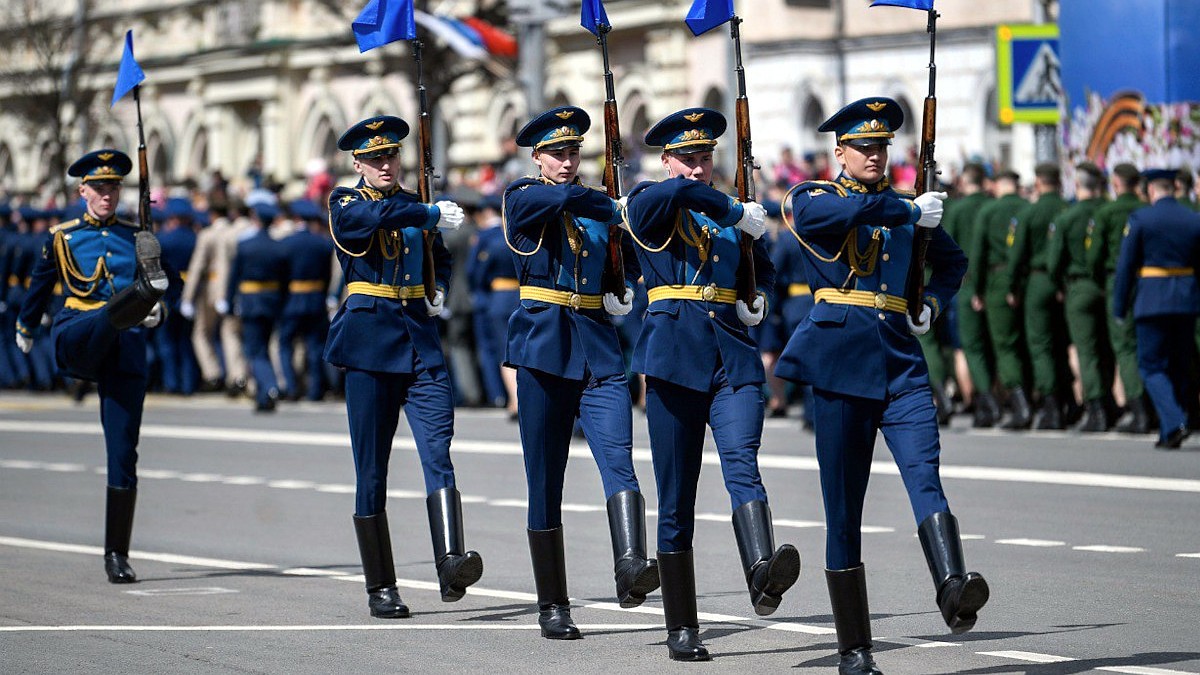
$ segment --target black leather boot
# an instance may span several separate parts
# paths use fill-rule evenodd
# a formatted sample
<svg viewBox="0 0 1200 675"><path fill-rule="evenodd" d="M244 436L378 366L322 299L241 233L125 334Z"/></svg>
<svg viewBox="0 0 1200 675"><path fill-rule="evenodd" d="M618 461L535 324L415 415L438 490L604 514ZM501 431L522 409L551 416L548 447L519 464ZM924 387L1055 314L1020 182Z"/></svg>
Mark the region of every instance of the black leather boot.
<svg viewBox="0 0 1200 675"><path fill-rule="evenodd" d="M766 501L756 500L742 505L733 513L732 520L741 560L745 573L752 605L756 614L760 616L771 615L778 607L784 593L794 585L800 575L801 565L800 555L794 546L786 543L774 550L771 513Z"/></svg>
<svg viewBox="0 0 1200 675"><path fill-rule="evenodd" d="M1011 410L1011 417L1001 428L1012 430L1021 430L1029 428L1031 421L1031 410L1029 400L1022 387L1018 386L1013 388L1009 393L1009 406Z"/></svg>
<svg viewBox="0 0 1200 675"><path fill-rule="evenodd" d="M869 611L864 566L860 565L851 569L825 571L831 602L840 658L838 675L883 675L873 660Z"/></svg>
<svg viewBox="0 0 1200 675"><path fill-rule="evenodd" d="M108 486L106 497L106 515L104 561L105 571L110 583L119 584L133 583L137 581L136 574L128 562L128 557L136 499L136 488L119 488Z"/></svg>
<svg viewBox="0 0 1200 675"><path fill-rule="evenodd" d="M617 598L621 608L632 608L640 605L646 600L646 595L659 587L659 575L657 561L646 557L645 503L643 495L633 490L627 490L615 494L607 500L607 508L614 560L614 573Z"/></svg>
<svg viewBox="0 0 1200 675"><path fill-rule="evenodd" d="M698 614L696 597L693 550L666 553L659 550L657 557L659 562L665 622L668 634L666 642L671 660L682 661L710 661L711 657L699 636Z"/></svg>
<svg viewBox="0 0 1200 675"><path fill-rule="evenodd" d="M959 634L971 630L976 623L977 611L985 605L989 597L989 588L983 577L976 572L966 572L957 520L950 512L939 512L928 517L920 524L918 533L937 592L936 599L944 619L953 634Z"/></svg>
<svg viewBox="0 0 1200 675"><path fill-rule="evenodd" d="M991 428L997 423L998 419L994 411L998 410L998 405L990 392L976 392L974 399L974 411L972 423L973 428Z"/></svg>
<svg viewBox="0 0 1200 675"><path fill-rule="evenodd" d="M1034 418L1032 425L1034 429L1041 430L1063 430L1065 427L1062 417L1062 412L1061 407L1056 396L1052 394L1044 396L1041 405Z"/></svg>
<svg viewBox="0 0 1200 675"><path fill-rule="evenodd" d="M408 618L410 614L408 607L404 604L395 585L396 580L386 511L370 516L353 518L364 572L366 590L369 596L368 605L371 615L378 618Z"/></svg>
<svg viewBox="0 0 1200 675"><path fill-rule="evenodd" d="M1109 426L1107 413L1101 400L1090 400L1085 403L1086 410L1083 421L1079 427L1079 431L1084 432L1103 432L1108 430Z"/></svg>
<svg viewBox="0 0 1200 675"><path fill-rule="evenodd" d="M548 530L527 530L539 609L539 623L543 638L563 640L578 639L582 636L571 618L569 598L567 590L563 528L559 527Z"/></svg>
<svg viewBox="0 0 1200 675"><path fill-rule="evenodd" d="M953 406L949 399L946 395L944 387L940 385L932 385L931 387L933 394L937 420L939 426L949 426L953 413Z"/></svg>
<svg viewBox="0 0 1200 675"><path fill-rule="evenodd" d="M1150 419L1144 400L1139 397L1128 401L1127 406L1131 416L1130 420L1125 424L1119 426L1117 430L1122 433L1141 434L1147 434L1152 430Z"/></svg>
<svg viewBox="0 0 1200 675"><path fill-rule="evenodd" d="M158 241L151 232L140 231L135 234L135 249L137 261L137 272L131 285L118 292L110 299L105 308L110 324L119 330L131 328L139 324L150 312L167 290L169 280L160 263L161 249Z"/></svg>
<svg viewBox="0 0 1200 675"><path fill-rule="evenodd" d="M453 603L464 596L465 589L479 580L483 572L483 560L477 552L465 550L461 497L457 489L452 487L438 490L427 496L427 506L435 560L442 600Z"/></svg>

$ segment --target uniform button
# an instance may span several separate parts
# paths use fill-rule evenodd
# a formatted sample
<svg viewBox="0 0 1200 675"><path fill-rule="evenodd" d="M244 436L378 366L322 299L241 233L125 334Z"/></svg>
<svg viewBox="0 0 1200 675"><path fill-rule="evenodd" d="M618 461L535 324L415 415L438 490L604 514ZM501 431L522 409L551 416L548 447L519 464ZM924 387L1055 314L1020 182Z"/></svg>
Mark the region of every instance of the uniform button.
<svg viewBox="0 0 1200 675"><path fill-rule="evenodd" d="M878 319L881 320L885 320L886 318L884 313L880 312L878 315Z"/></svg>
<svg viewBox="0 0 1200 675"><path fill-rule="evenodd" d="M888 253L884 253L882 256L882 258L885 262L886 261L890 260L890 256Z"/></svg>
<svg viewBox="0 0 1200 675"><path fill-rule="evenodd" d="M715 312L713 311L709 311L707 315L711 318L715 318Z"/></svg>
<svg viewBox="0 0 1200 675"><path fill-rule="evenodd" d="M402 300L401 302L402 306L406 307L408 303L407 300ZM882 318L882 315L881 316Z"/></svg>
<svg viewBox="0 0 1200 675"><path fill-rule="evenodd" d="M106 255L106 257L110 257L111 258L113 254L111 253L113 252L107 252Z"/></svg>
<svg viewBox="0 0 1200 675"><path fill-rule="evenodd" d="M408 254L410 253L410 249L409 247L405 247L403 250L404 254Z"/></svg>
<svg viewBox="0 0 1200 675"><path fill-rule="evenodd" d="M588 282L587 278L583 278L581 281L582 284L586 285Z"/></svg>
<svg viewBox="0 0 1200 675"><path fill-rule="evenodd" d="M713 261L715 262L719 262L720 259L718 254L713 256Z"/></svg>
<svg viewBox="0 0 1200 675"><path fill-rule="evenodd" d="M886 291L888 290L888 286L886 283L882 283L884 284L881 284L880 288L882 291Z"/></svg>
<svg viewBox="0 0 1200 675"><path fill-rule="evenodd" d="M589 251L585 250L580 254L585 258L589 256Z"/></svg>
<svg viewBox="0 0 1200 675"><path fill-rule="evenodd" d="M404 276L404 280L410 280L411 275L409 274L405 274Z"/></svg>
<svg viewBox="0 0 1200 675"><path fill-rule="evenodd" d="M109 236L109 231L107 230L102 230L101 233L103 237L105 237Z"/></svg>

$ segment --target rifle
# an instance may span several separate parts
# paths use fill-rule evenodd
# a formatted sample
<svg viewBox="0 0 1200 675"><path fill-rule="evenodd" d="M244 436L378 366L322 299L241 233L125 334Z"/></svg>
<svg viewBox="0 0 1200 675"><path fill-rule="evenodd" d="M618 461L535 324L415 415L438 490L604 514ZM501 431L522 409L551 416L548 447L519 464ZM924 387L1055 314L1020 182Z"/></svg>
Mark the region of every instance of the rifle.
<svg viewBox="0 0 1200 675"><path fill-rule="evenodd" d="M423 44L420 40L412 39L413 53L416 65L419 106L418 139L420 150L418 157L418 193L420 201L426 204L433 204L432 183L435 174L431 141L431 119L426 89L423 78L422 53ZM422 274L425 298L432 304L436 294L435 265L433 255L433 242L438 230L435 229L423 231L423 247Z"/></svg>
<svg viewBox="0 0 1200 675"><path fill-rule="evenodd" d="M753 156L745 75L742 59L739 25L743 20L735 15L730 19L730 29L735 48L736 71L738 86L738 96L735 103L735 119L737 139L737 165L735 173L735 185L739 199L743 204L755 200L755 189L753 181L753 174L756 164ZM737 297L751 307L757 294L757 290L753 247L754 241L749 234L742 232L739 238L741 256L736 278Z"/></svg>
<svg viewBox="0 0 1200 675"><path fill-rule="evenodd" d="M603 180L608 196L615 200L621 198L621 170L624 164L613 75L611 70L606 35L612 30L609 24L599 24L597 41L601 48L603 57L606 97L604 105L605 157ZM619 224L609 226L608 245L605 270L602 276L601 288L603 293L613 293L619 300L625 297L625 279L622 248L622 229Z"/></svg>
<svg viewBox="0 0 1200 675"><path fill-rule="evenodd" d="M148 161L140 103L140 85L134 85L133 91L137 114L137 126L139 141L138 149L139 181L138 224L141 231L151 232L151 199L150 194Z"/></svg>
<svg viewBox="0 0 1200 675"><path fill-rule="evenodd" d="M919 169L914 187L918 195L937 187L938 181L938 170L934 155L936 131L936 69L935 56L937 12L931 7L928 11L927 31L930 35L930 53L928 95L924 100L922 122L921 143L918 158ZM927 250L933 236L932 228L915 227L906 298L909 314L914 323L919 321L923 302Z"/></svg>

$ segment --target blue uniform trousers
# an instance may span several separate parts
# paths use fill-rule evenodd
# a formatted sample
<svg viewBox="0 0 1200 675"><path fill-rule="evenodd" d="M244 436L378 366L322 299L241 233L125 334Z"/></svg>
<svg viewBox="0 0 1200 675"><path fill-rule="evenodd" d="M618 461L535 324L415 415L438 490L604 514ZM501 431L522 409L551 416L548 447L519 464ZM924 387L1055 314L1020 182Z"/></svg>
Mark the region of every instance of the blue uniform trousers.
<svg viewBox="0 0 1200 675"><path fill-rule="evenodd" d="M403 407L421 462L427 493L455 486L454 470L449 453L454 424L453 397L448 373L444 368L422 369L415 373L388 373L346 369L345 389L351 439L356 471L356 515L362 517L378 514L385 509L388 466L400 411Z"/></svg>
<svg viewBox="0 0 1200 675"><path fill-rule="evenodd" d="M900 471L917 523L934 513L950 511L938 474L940 445L932 390L927 386L920 386L903 392L885 401L861 398L814 388L816 448L827 523L826 568L836 570L847 569L861 564L861 521L877 429L881 431Z"/></svg>
<svg viewBox="0 0 1200 675"><path fill-rule="evenodd" d="M256 403L267 404L271 391L278 393L278 384L274 368L270 359L269 348L270 337L275 324L275 319L271 317L243 317L241 321L244 356L249 363L256 386Z"/></svg>
<svg viewBox="0 0 1200 675"><path fill-rule="evenodd" d="M659 501L657 549L665 553L691 550L695 524L695 504L701 467L706 424L711 427L733 511L749 501L768 500L757 463L764 418L764 402L761 384L755 383L734 387L728 384L723 366L717 366L709 391L698 391L657 378L646 376L646 412Z"/></svg>
<svg viewBox="0 0 1200 675"><path fill-rule="evenodd" d="M627 490L640 491L632 461L632 403L624 373L598 379L589 375L585 380L568 379L530 368L519 367L517 377L519 424L527 477L528 493L528 528L532 530L549 530L560 526L563 485L574 421L578 417L598 467L606 499L619 492Z"/></svg>
<svg viewBox="0 0 1200 675"><path fill-rule="evenodd" d="M170 312L166 319L153 333L153 340L161 363L163 389L169 393L177 393L188 395L195 393L198 384L199 372L191 337L193 322L174 312Z"/></svg>
<svg viewBox="0 0 1200 675"><path fill-rule="evenodd" d="M294 344L297 339L302 340L305 347L305 367L307 374L307 400L318 401L324 396L325 386L323 353L329 329L329 321L327 316L323 312L313 314L283 317L280 322L279 333L279 355L285 390L290 395L300 395L298 378L294 365Z"/></svg>
<svg viewBox="0 0 1200 675"><path fill-rule="evenodd" d="M100 405L100 415L105 440L108 470L107 485L123 489L136 487L137 448L147 382L145 329L138 327L118 332L109 322L106 311L79 312L74 310L62 310L53 327L53 340L59 366L67 376L96 381Z"/></svg>
<svg viewBox="0 0 1200 675"><path fill-rule="evenodd" d="M1160 420L1160 438L1164 439L1173 431L1187 423L1186 403L1196 396L1194 386L1190 383L1191 365L1196 316L1176 314L1153 316L1136 319L1135 327L1139 370L1143 378L1146 392L1151 398Z"/></svg>
<svg viewBox="0 0 1200 675"><path fill-rule="evenodd" d="M501 363L503 356L503 338L506 334L507 324L505 324L505 332L495 333L495 325L487 311L477 310L472 313L472 328L475 336L476 352L484 393L488 404L499 406L506 404L506 394L500 372Z"/></svg>

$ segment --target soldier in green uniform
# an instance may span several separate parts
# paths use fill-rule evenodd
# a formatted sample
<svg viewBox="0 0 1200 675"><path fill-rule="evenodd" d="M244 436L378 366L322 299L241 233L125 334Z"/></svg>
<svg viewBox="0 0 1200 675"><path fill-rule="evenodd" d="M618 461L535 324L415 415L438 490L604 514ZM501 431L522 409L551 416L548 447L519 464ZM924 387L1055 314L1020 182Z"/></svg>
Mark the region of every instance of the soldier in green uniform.
<svg viewBox="0 0 1200 675"><path fill-rule="evenodd" d="M1046 256L1047 235L1054 220L1068 205L1061 195L1061 175L1057 164L1043 163L1035 167L1037 200L1018 215L1014 222L1012 243L1008 253L1009 288L1006 300L1015 309L1023 309L1026 343L1032 368L1034 394L1042 400L1033 424L1036 429L1065 429L1061 404L1068 396L1074 399L1069 389L1070 377L1067 355L1067 337L1062 304L1055 286L1047 275Z"/></svg>
<svg viewBox="0 0 1200 675"><path fill-rule="evenodd" d="M994 367L986 317L982 309L976 310L972 305L972 293L962 292L956 296L958 337L972 384L974 411L973 426L978 428L991 427L998 422L1001 414L998 404L992 392ZM975 251L975 241L981 229L979 215L992 198L985 188L986 169L977 162L965 165L960 175L956 197L946 203L942 223L943 227L964 251ZM970 261L964 285L970 288L979 265L972 256Z"/></svg>
<svg viewBox="0 0 1200 675"><path fill-rule="evenodd" d="M1022 316L1005 300L1010 284L1007 260L1012 224L1018 212L1029 205L1019 194L1019 175L1012 171L1003 171L995 179L996 199L983 207L976 221L976 235L969 255L974 272L967 277L973 312L985 312L987 326L995 356L997 378L1007 393L1011 416L1004 428L1027 429L1031 420L1030 404L1023 385L1027 361L1022 331L1023 325Z"/></svg>
<svg viewBox="0 0 1200 675"><path fill-rule="evenodd" d="M1103 284L1104 271L1096 256L1089 255L1092 248L1096 246L1094 213L1105 203L1103 172L1094 164L1085 161L1076 167L1076 201L1056 218L1048 234L1047 270L1056 287L1064 290L1066 320L1070 338L1077 351L1085 410L1085 417L1079 428L1083 432L1106 432L1111 425L1106 410L1106 400L1111 394L1113 379L1113 358L1107 334L1107 312Z"/></svg>
<svg viewBox="0 0 1200 675"><path fill-rule="evenodd" d="M1120 432L1144 434L1155 429L1138 368L1133 321L1118 323L1111 314L1114 275L1126 225L1130 214L1144 205L1136 192L1141 178L1138 170L1133 164L1123 163L1113 168L1110 179L1115 199L1098 208L1091 218L1095 224L1092 247L1086 252L1095 260L1089 261L1089 266L1099 269L1104 279L1106 314L1108 333L1125 396L1125 406L1132 417L1118 428Z"/></svg>

